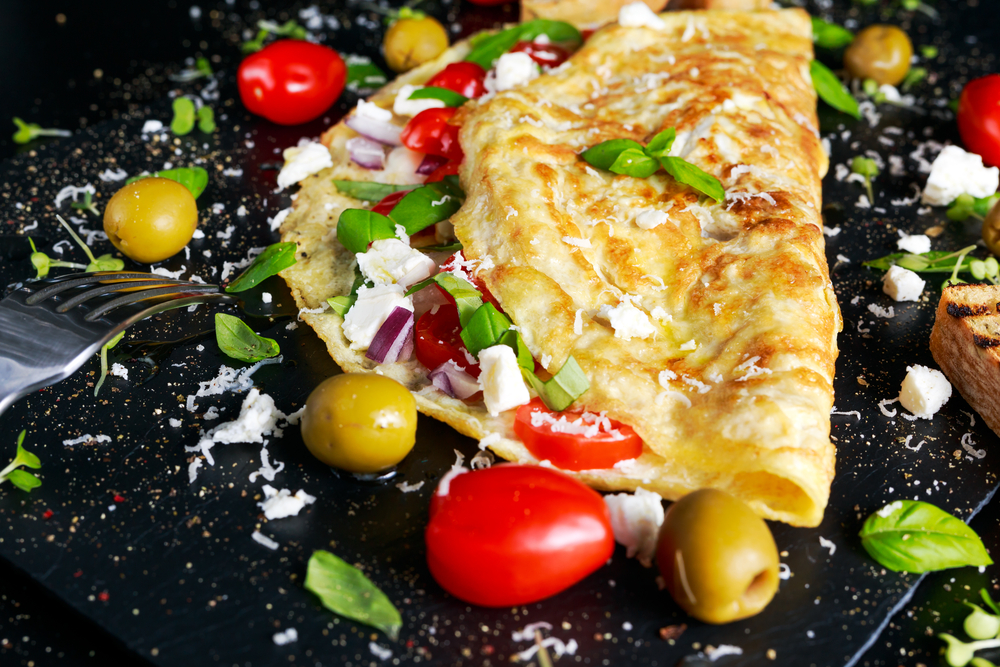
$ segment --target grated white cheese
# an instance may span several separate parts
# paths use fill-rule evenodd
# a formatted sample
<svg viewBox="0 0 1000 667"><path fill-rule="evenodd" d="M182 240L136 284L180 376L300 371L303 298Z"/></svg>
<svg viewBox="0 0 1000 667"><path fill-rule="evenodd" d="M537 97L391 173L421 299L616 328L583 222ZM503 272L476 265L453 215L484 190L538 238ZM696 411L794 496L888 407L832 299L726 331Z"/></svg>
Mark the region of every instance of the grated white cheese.
<svg viewBox="0 0 1000 667"><path fill-rule="evenodd" d="M257 504L264 512L265 518L273 520L297 515L304 506L315 502L316 498L308 494L301 489L293 495L289 489L278 490L266 484L262 488L266 498Z"/></svg>
<svg viewBox="0 0 1000 667"><path fill-rule="evenodd" d="M618 306L608 309L606 315L615 333L615 337L628 341L634 338L645 339L657 331L650 321L649 316L642 310L633 305L633 301L639 298L624 294Z"/></svg>
<svg viewBox="0 0 1000 667"><path fill-rule="evenodd" d="M821 547L829 549L831 558L835 553L837 548L834 542L823 537L824 536L819 536L819 542Z"/></svg>
<svg viewBox="0 0 1000 667"><path fill-rule="evenodd" d="M401 492L405 493L409 493L414 492L420 490L424 486L425 482L424 481L420 481L416 483L412 483L405 482L397 483L396 486Z"/></svg>
<svg viewBox="0 0 1000 667"><path fill-rule="evenodd" d="M279 543L257 531L255 531L250 535L254 541L271 550L276 550L280 547Z"/></svg>
<svg viewBox="0 0 1000 667"><path fill-rule="evenodd" d="M664 519L664 510L662 504L662 497L657 493L638 487L634 494L622 493L604 496L604 500L609 510L615 540L627 548L627 558L636 557L647 568L651 567L657 544L659 531Z"/></svg>
<svg viewBox="0 0 1000 667"><path fill-rule="evenodd" d="M374 641L371 641L368 646L371 653L377 658L382 661L386 661L390 659L393 654L392 650L381 646Z"/></svg>
<svg viewBox="0 0 1000 667"><path fill-rule="evenodd" d="M304 145L285 149L283 155L285 162L277 178L277 182L279 189L287 188L322 170L334 166L329 149L321 143L315 142L309 142ZM365 102L359 101L359 107Z"/></svg>
<svg viewBox="0 0 1000 667"><path fill-rule="evenodd" d="M894 307L890 306L886 309L879 305L872 303L867 306L868 311L877 317L889 319L895 317Z"/></svg>
<svg viewBox="0 0 1000 667"><path fill-rule="evenodd" d="M274 461L278 466L276 469L269 460L269 453L265 442L260 452L261 460L261 467L256 471L250 473L249 480L252 484L256 481L257 477L262 477L269 482L274 481L276 474L284 470L285 464L282 462ZM290 416L285 419L292 423Z"/></svg>
<svg viewBox="0 0 1000 667"><path fill-rule="evenodd" d="M656 30L664 30L666 26L665 22L650 9L650 7L643 2L633 2L633 3L622 6L618 14L618 22L623 27L632 28L647 27Z"/></svg>
<svg viewBox="0 0 1000 667"><path fill-rule="evenodd" d="M65 446L74 446L80 444L94 442L98 444L111 442L111 437L109 436L100 434L96 436L87 434L75 439L71 439L63 440L62 443Z"/></svg>
<svg viewBox="0 0 1000 667"><path fill-rule="evenodd" d="M275 633L272 638L275 645L282 646L298 641L298 634L296 628L289 628L282 632Z"/></svg>
<svg viewBox="0 0 1000 667"><path fill-rule="evenodd" d="M733 645L721 644L716 647L708 647L705 652L710 661L714 662L723 657L734 655L742 655L743 651L741 647Z"/></svg>

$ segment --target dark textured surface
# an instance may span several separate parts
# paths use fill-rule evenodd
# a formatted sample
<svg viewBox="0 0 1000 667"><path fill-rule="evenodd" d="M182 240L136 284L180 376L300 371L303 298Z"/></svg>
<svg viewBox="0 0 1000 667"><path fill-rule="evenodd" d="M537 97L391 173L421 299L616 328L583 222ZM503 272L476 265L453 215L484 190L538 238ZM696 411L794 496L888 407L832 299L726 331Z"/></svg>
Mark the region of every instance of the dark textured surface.
<svg viewBox="0 0 1000 667"><path fill-rule="evenodd" d="M196 444L199 430L236 417L243 396L232 394L199 399L196 415L185 411L183 401L224 364L241 367L219 354L211 334L162 348L148 363L128 361L129 381L110 376L95 400L96 358L70 379L19 402L0 419L0 443L12 452L17 431L28 429L27 446L43 459L43 486L30 494L0 486L0 664L366 665L380 662L367 648L372 639L394 651L389 663L503 664L529 644L512 642L510 633L535 620L553 623L552 636L580 643L575 656L561 659L586 664L670 665L712 643L742 646L744 656L722 658L718 664L764 664L807 665L847 665L873 640L858 665L937 664L938 641L926 631L959 630L963 600L992 582L995 568L930 574L907 603L917 578L884 571L865 555L855 535L867 514L893 499L920 497L966 518L986 501L996 484L998 438L962 411L970 410L957 395L932 422L886 418L876 404L896 395L908 364L934 365L926 345L939 292L931 284L919 304L892 304L860 261L894 251L897 228L914 234L946 222L941 209L919 216L915 206L888 206L924 180L909 153L925 139L958 141L950 114L937 108L928 116L884 106L878 128L823 110L823 135L850 129L851 137L833 139L833 165L868 149L905 158L906 176L878 178L875 200L887 213L853 207L863 188L828 177L825 192L827 225L844 229L828 242L828 254L845 321L836 385L838 411L859 413L833 416L839 470L824 524L814 531L771 525L792 575L761 616L717 629L688 621L656 586L655 575L617 551L610 565L556 598L514 610L471 608L445 595L430 578L423 557L422 533L430 492L458 449L470 456L476 444L429 420L421 419L417 447L389 482L365 483L332 472L307 455L295 427L269 445L271 456L287 465L273 485L313 493L318 501L294 518L265 523L256 506L261 484L247 479L259 465L259 445L217 446L216 463L189 486L184 446ZM222 265L276 239L265 222L289 201L273 192L279 150L323 129L325 121L284 129L246 117L232 90L239 29L263 14L246 6L202 5L200 20L191 20L187 5L130 6L84 11L64 3L10 3L3 7L0 46L7 88L0 114L80 131L71 139L30 146L0 167L0 280L5 284L31 277L24 227L48 248L62 236L54 220L53 196L63 185L95 184L100 207L119 186L96 177L106 168L137 172L203 160L212 177L198 204L205 237L164 265L218 280ZM938 44L942 55L927 67L936 79L916 89L921 98L951 97L966 79L996 69L994 9L960 1L940 2L941 23L907 13L883 19L903 24L918 44ZM324 611L301 587L305 561L316 548L327 548L362 567L399 606L405 622L400 644ZM245 317L258 333L278 339L285 354L282 364L262 367L253 379L286 413L298 408L312 387L336 369L307 327L287 330L289 297L275 278L262 288L275 296L269 310L251 297L243 310L274 317ZM197 133L162 144L138 136L145 118L169 119L165 73L194 55L218 55L222 97L215 103L220 130L211 139ZM212 307L167 313L133 328L125 340L176 340L212 329ZM338 49L375 55L380 36L365 22L346 25L359 9L339 4L325 10L341 18L340 30L321 30ZM462 32L514 15L510 10L459 5L430 7L442 19L462 17ZM991 506L973 524L993 550L1000 545L997 507ZM955 249L974 237L975 226L949 224L934 249ZM835 2L837 20L877 21L878 13ZM658 628L681 622L690 627L673 645L658 638ZM270 636L291 626L298 630L299 642L278 648ZM63 447L63 439L108 434L112 442ZM987 455L982 460L968 457L960 442L966 432ZM249 539L256 528L282 545L273 553ZM880 320L867 305L895 306L896 317ZM394 483L427 481L419 493L401 494ZM354 99L347 94L326 119L332 122ZM222 411L218 422L203 418L210 405ZM175 88L191 94L205 85L198 81ZM222 174L230 166L243 169L242 177ZM3 137L0 156L15 152ZM820 536L836 545L835 554L820 544Z"/></svg>

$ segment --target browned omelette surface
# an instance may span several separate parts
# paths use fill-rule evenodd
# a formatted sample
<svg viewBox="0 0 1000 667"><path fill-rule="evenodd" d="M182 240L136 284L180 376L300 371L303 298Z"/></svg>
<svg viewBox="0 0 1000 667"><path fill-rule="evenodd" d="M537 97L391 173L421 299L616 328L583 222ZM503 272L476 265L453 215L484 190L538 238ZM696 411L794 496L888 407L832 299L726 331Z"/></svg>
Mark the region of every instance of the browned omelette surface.
<svg viewBox="0 0 1000 667"><path fill-rule="evenodd" d="M609 27L596 33L565 66L528 84L463 108L462 142L466 157L460 177L469 198L453 220L467 257L480 262L479 274L517 325L536 359L554 372L572 354L587 374L591 387L576 404L631 425L645 441L643 456L610 469L574 473L598 489L648 488L672 500L700 487L722 488L745 500L759 515L801 526L820 523L834 469L834 449L829 437L836 336L842 324L826 265L820 214L821 184L827 161L816 135L816 98L810 81L811 27L805 11L751 13L702 12L662 14L666 29ZM341 145L353 132L340 124L327 135L336 166L305 182L282 239L298 241L304 258L284 273L301 307L317 308L327 296L346 293L353 278L349 256L330 233L343 207L361 205L336 194L329 178L380 179L357 176ZM678 130L673 152L720 178L728 199L714 203L660 172L645 181L598 170L579 159L579 152L604 140L625 137L644 143L667 126ZM494 433L490 447L509 460L536 461L512 433L513 410L491 419L481 405L467 405L429 387L424 367L413 361L381 367L415 391L420 409L479 439ZM373 365L347 346L337 314L305 314L345 370L372 369ZM652 334L627 338L629 327L614 327L609 309L631 304L652 327ZM408 77L418 83L442 67Z"/></svg>

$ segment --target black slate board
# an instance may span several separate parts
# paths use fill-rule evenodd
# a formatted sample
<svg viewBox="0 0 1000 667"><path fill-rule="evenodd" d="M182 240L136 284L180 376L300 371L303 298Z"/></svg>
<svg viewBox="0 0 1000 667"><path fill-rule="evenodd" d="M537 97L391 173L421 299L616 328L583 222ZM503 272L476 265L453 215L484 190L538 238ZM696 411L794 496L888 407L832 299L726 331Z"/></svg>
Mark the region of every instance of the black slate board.
<svg viewBox="0 0 1000 667"><path fill-rule="evenodd" d="M260 529L283 545L277 553L268 551L248 538L259 522L249 472L258 469L258 446L216 447L217 464L188 486L184 446L197 442L197 427L218 424L193 418L178 401L229 361L217 354L211 337L176 348L147 383L138 383L142 365L130 362L130 382L110 377L99 399L92 398L95 361L65 382L21 401L0 419L0 442L12 443L21 427L44 462L44 485L29 496L5 488L0 499L0 555L156 664L366 664L377 660L367 648L373 638L403 663L500 664L529 644L511 642L510 633L540 619L553 624L552 636L578 641L577 659L586 664L669 664L710 644L738 644L745 654L719 664L762 664L771 648L779 664L852 664L911 591L918 578L885 572L866 557L855 536L866 514L899 497L921 497L968 518L996 488L995 436L980 424L969 429L968 407L956 396L932 423L885 419L875 404L896 395L907 364L933 364L925 345L938 293L929 289L921 304L896 304L896 318L879 320L866 311L869 303L890 306L874 275L858 262L893 250L896 226L913 234L944 221L940 211L918 218L913 207L891 208L887 215L852 207L862 189L827 178L827 224L845 229L827 247L845 323L836 383L838 410L862 415L833 417L839 449L838 471L824 525L814 531L772 525L792 575L766 613L720 629L689 622L655 585L655 574L617 552L610 565L558 597L523 608L497 611L472 608L445 595L430 578L423 560L422 532L429 493L458 450L470 456L476 444L429 420L421 420L418 446L390 482L362 483L324 468L307 455L294 428L268 448L287 467L275 485L306 489L319 500L299 517L265 524ZM260 168L281 158L274 152L322 129L319 121L304 128L280 128L245 117L231 99L232 48L220 46L232 26L216 31L222 62L224 119L212 141L196 135L180 141L183 159L138 140L143 118L169 118L164 103L15 158L0 171L0 207L5 225L0 277L6 283L29 277L25 244L9 237L37 220L48 244L60 238L48 209L59 187L91 181L106 199L117 186L98 182L97 173L115 165L131 173L204 155L210 165L242 167L241 178L214 173L200 204L206 239L192 243L192 260L171 259L168 270L187 266L209 280L208 267L243 258L247 249L274 241L263 221L289 202L272 194L275 172ZM327 548L362 566L399 606L406 622L399 646L349 621L332 618L300 587L306 558L315 548ZM277 338L286 354L281 365L262 367L253 378L288 413L300 405L311 388L336 368L305 326L289 332L287 317L249 320L260 333ZM989 45L988 25L970 26L962 3L941 3L942 25L917 16L910 30L917 43L939 43L943 54L930 69L953 83L989 70L994 56L961 39L972 32ZM824 112L823 131L852 130L851 139L833 142L835 165L868 148L905 157L930 125L934 139L958 141L945 112L919 118L911 112L880 108L885 116L879 129L893 125L908 132L887 148L866 125ZM193 313L171 312L136 327L129 339L176 339L211 328L210 311L202 306ZM909 183L923 181L909 158L907 178L880 178L879 202L910 195ZM218 405L224 420L235 417L242 397L231 394L197 401L202 408ZM973 237L972 226L951 226L934 248L955 248ZM60 441L86 433L112 435L112 443L64 448ZM686 621L690 627L674 646L658 639L658 628ZM982 460L967 460L959 442L966 431L989 454ZM299 642L276 648L270 635L289 626L298 629ZM482 14L461 6L466 30L504 11ZM291 302L276 279L263 288L275 294L274 310ZM378 34L354 31L359 50L371 53ZM426 480L422 492L402 495L393 482ZM918 452L905 450L896 439L910 435L926 442ZM231 225L237 228L227 243L215 236ZM833 555L818 542L821 535L838 546ZM359 10L340 7L331 11L344 19ZM222 215L208 212L215 201L226 204ZM868 24L876 15L850 10ZM433 7L442 18L457 8ZM241 204L250 211L244 219L234 213ZM848 3L837 3L841 21Z"/></svg>

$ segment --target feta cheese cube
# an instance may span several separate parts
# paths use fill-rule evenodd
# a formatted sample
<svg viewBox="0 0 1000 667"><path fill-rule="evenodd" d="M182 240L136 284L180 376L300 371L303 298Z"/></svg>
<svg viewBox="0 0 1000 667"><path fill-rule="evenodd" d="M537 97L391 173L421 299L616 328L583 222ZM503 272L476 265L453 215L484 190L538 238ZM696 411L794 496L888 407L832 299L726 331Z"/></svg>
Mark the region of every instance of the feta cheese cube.
<svg viewBox="0 0 1000 667"><path fill-rule="evenodd" d="M530 402L530 395L524 381L513 349L506 345L495 345L480 351L478 359L481 371L478 381L483 391L485 404L490 415L494 417L505 411Z"/></svg>
<svg viewBox="0 0 1000 667"><path fill-rule="evenodd" d="M333 166L332 159L328 148L319 142L311 142L301 146L286 148L283 154L285 163L276 179L280 190L293 185L322 170Z"/></svg>
<svg viewBox="0 0 1000 667"><path fill-rule="evenodd" d="M634 2L624 6L619 10L618 21L621 26L633 28L640 27L647 27L659 30L665 29L666 25L663 20L652 11L649 6L642 2Z"/></svg>
<svg viewBox="0 0 1000 667"><path fill-rule="evenodd" d="M423 88L425 86L417 86L409 84L405 84L400 89L395 99L393 107L393 112L398 115L405 116L414 116L425 110L435 108L442 108L446 106L443 101L436 99L409 99L414 92Z"/></svg>
<svg viewBox="0 0 1000 667"><path fill-rule="evenodd" d="M358 289L357 300L345 316L343 326L343 333L351 343L351 350L366 350L380 327L397 306L413 311L412 298L404 296L405 288L397 283L388 285L380 285L370 288L363 286Z"/></svg>
<svg viewBox="0 0 1000 667"><path fill-rule="evenodd" d="M918 301L926 284L915 272L893 264L883 278L883 291L897 302L908 301Z"/></svg>
<svg viewBox="0 0 1000 667"><path fill-rule="evenodd" d="M902 384L899 399L902 406L917 417L929 419L948 401L952 393L952 387L946 377L941 371L918 365L907 367L907 374Z"/></svg>
<svg viewBox="0 0 1000 667"><path fill-rule="evenodd" d="M528 83L540 75L540 68L527 53L522 52L504 53L498 60L495 67L496 72L495 87L496 91L505 91Z"/></svg>
<svg viewBox="0 0 1000 667"><path fill-rule="evenodd" d="M977 197L986 197L995 193L1000 183L1000 170L996 167L986 168L980 155L969 153L957 146L946 146L933 162L928 180L922 196L922 203L937 206L946 206L962 194L968 194Z"/></svg>
<svg viewBox="0 0 1000 667"><path fill-rule="evenodd" d="M653 209L644 209L636 216L635 221L636 225L642 229L651 229L667 222L668 217L665 211Z"/></svg>
<svg viewBox="0 0 1000 667"><path fill-rule="evenodd" d="M373 242L368 251L356 255L359 268L364 276L376 285L387 285L395 283L407 287L429 277L436 269L436 263L428 256L396 238L380 239Z"/></svg>
<svg viewBox="0 0 1000 667"><path fill-rule="evenodd" d="M931 247L931 242L928 236L920 234L914 235L903 235L897 242L897 247L901 250L914 254L922 254L930 251Z"/></svg>
<svg viewBox="0 0 1000 667"><path fill-rule="evenodd" d="M383 122L390 122L392 119L392 112L379 106L375 103L363 100L359 100L355 112L356 115Z"/></svg>
<svg viewBox="0 0 1000 667"><path fill-rule="evenodd" d="M640 487L633 494L623 493L605 496L604 500L609 510L613 532L616 541L627 548L627 557L636 557L646 567L651 567L657 544L659 530L664 520L664 512L661 495L648 491Z"/></svg>
<svg viewBox="0 0 1000 667"><path fill-rule="evenodd" d="M607 314L608 319L615 332L615 337L627 340L634 338L644 339L656 332L647 314L642 310L633 305L631 299L628 295L624 295L620 304L613 308L608 309Z"/></svg>

